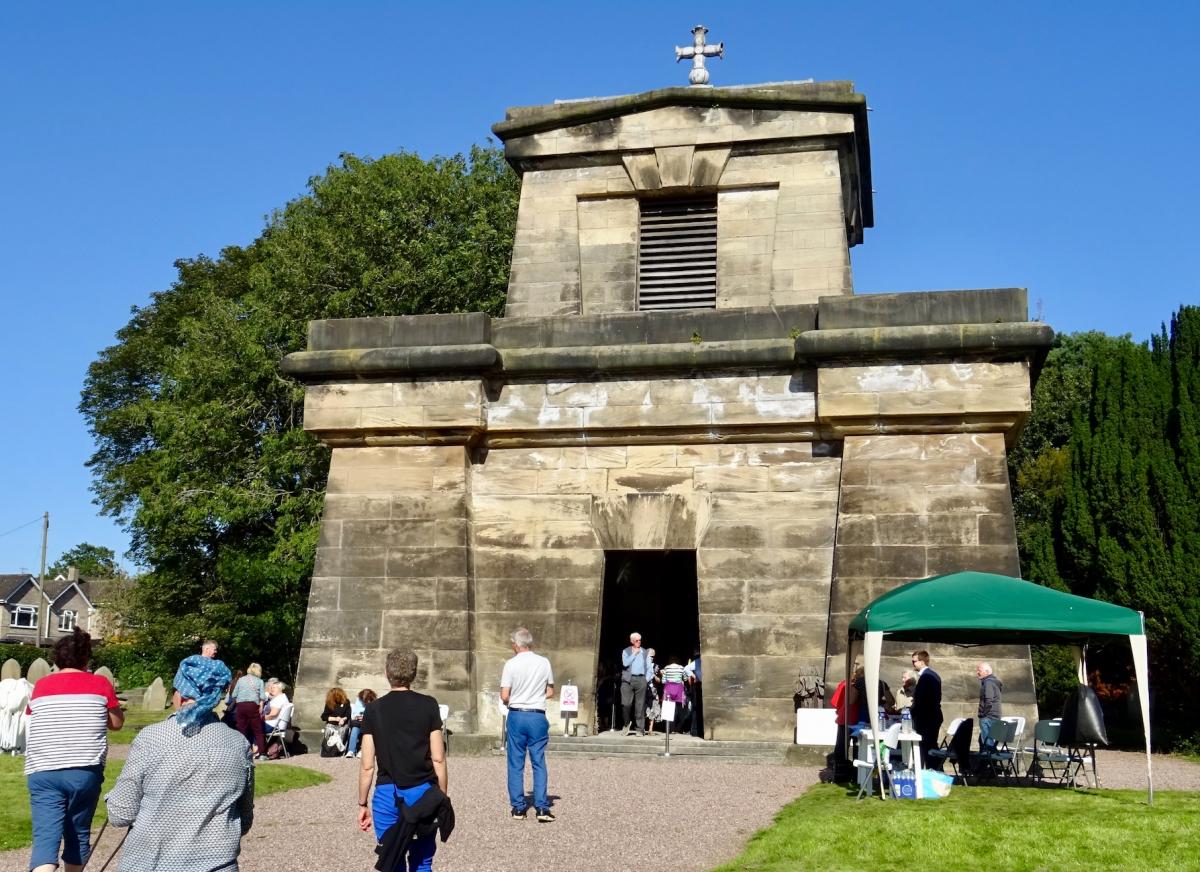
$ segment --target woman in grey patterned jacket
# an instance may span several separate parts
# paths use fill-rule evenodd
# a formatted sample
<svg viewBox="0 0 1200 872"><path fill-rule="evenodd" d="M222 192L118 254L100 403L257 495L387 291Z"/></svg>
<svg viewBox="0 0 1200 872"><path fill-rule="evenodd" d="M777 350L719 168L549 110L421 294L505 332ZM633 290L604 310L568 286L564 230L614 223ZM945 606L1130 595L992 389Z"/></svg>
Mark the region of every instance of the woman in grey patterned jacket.
<svg viewBox="0 0 1200 872"><path fill-rule="evenodd" d="M254 766L249 743L242 735L220 722L212 711L231 679L229 670L222 662L194 655L183 660L174 679L176 714L161 723L144 728L132 743L124 769L106 800L111 825L132 828L127 838L119 867L122 872L145 872L168 869L174 872L215 872L219 870L237 870L241 836L249 830L253 819Z"/></svg>

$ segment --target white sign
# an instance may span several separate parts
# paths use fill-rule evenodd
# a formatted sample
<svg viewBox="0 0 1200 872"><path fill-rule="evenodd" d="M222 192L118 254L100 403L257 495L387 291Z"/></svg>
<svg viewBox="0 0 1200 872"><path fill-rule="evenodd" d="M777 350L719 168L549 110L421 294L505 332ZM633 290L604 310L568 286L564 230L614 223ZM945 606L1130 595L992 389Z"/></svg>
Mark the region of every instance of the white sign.
<svg viewBox="0 0 1200 872"><path fill-rule="evenodd" d="M568 684L562 687L561 691L559 708L561 713L571 712L577 714L579 707L579 700L578 687L574 685Z"/></svg>
<svg viewBox="0 0 1200 872"><path fill-rule="evenodd" d="M674 700L666 699L661 704L661 717L663 721L674 723L675 715L675 710L676 704Z"/></svg>

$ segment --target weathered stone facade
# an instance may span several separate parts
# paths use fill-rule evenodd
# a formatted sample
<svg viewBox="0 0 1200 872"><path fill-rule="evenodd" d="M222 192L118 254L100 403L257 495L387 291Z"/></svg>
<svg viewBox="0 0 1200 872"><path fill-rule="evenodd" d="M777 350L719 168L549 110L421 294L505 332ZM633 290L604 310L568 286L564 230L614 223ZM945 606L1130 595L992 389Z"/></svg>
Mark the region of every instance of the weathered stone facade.
<svg viewBox="0 0 1200 872"><path fill-rule="evenodd" d="M498 680L512 628L527 625L560 677L580 684L585 722L592 713L607 552L694 550L708 732L716 738L790 738L793 721L791 695L797 673L840 679L848 618L876 594L914 578L968 567L1017 574L1016 545L1004 450L1029 413L1031 374L1052 337L1047 327L1027 321L1024 290L853 296L847 250L871 223L865 106L848 85L836 83L749 89L671 89L633 97L515 110L496 129L524 180L506 318L454 315L314 322L307 351L289 356L283 369L308 383L304 425L334 448L296 692L300 722L313 722L329 685L380 687L383 651L404 644L421 654L421 684L450 706L453 729L498 733ZM717 308L667 312L637 312L638 199L664 189L715 193L717 200ZM972 706L973 660L985 654L932 649L946 684L947 717ZM1009 706L1028 711L1034 700L1027 648L986 651L1007 683ZM890 678L908 664L899 657L884 664Z"/></svg>

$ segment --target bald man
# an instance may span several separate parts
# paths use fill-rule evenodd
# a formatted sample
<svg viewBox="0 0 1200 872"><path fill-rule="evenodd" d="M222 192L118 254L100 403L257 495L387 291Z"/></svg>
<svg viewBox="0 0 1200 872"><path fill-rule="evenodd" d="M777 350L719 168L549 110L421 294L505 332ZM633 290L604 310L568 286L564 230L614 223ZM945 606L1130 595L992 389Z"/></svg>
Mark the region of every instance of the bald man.
<svg viewBox="0 0 1200 872"><path fill-rule="evenodd" d="M627 735L632 735L632 727L636 724L637 736L645 736L645 702L648 683L652 678L652 664L649 654L642 646L642 636L637 632L630 634L630 645L622 651L621 698L622 710Z"/></svg>

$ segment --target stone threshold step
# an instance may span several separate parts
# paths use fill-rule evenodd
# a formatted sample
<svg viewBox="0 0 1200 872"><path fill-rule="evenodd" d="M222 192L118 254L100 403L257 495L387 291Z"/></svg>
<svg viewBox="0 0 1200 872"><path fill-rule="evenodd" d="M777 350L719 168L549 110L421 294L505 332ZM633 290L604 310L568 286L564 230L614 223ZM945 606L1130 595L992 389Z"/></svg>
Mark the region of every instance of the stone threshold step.
<svg viewBox="0 0 1200 872"><path fill-rule="evenodd" d="M574 753L656 754L666 751L664 743L648 743L640 745L626 745L590 743L580 744L550 744L548 751L555 754ZM784 757L785 749L777 748L694 747L678 746L672 744L670 750L671 754L702 756L723 755Z"/></svg>

